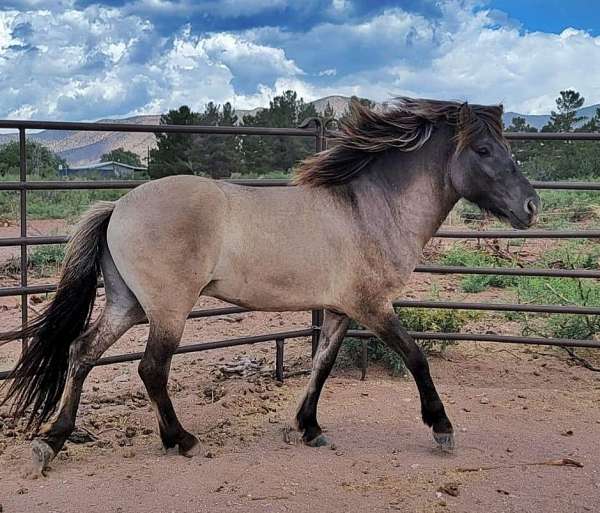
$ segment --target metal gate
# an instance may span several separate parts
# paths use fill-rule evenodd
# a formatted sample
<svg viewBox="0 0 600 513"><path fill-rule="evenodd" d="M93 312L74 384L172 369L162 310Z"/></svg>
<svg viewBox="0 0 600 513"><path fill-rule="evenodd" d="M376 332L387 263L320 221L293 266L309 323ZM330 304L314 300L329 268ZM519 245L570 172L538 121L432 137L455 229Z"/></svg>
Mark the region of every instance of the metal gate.
<svg viewBox="0 0 600 513"><path fill-rule="evenodd" d="M20 246L20 286L0 288L0 297L21 296L21 324L26 327L28 320L28 295L56 291L56 284L28 285L28 257L27 250L29 246L66 243L68 238L64 236L27 236L27 191L56 191L92 189L131 189L145 182L137 180L43 181L31 181L27 179L26 131L43 129L115 132L128 132L306 137L314 138L316 153L326 148L327 139L335 133L325 129L321 121L315 118L303 123L300 128L226 127L182 125L140 125L113 123L91 123L0 120L0 128L18 130L20 154L20 180L13 182L0 182L0 191L19 191L19 205L20 237L0 238L0 247ZM283 355L285 339L311 337L313 355L316 348L322 322L322 311L312 311L312 324L303 329L185 345L178 348L177 354L275 341L276 353L276 379L283 379ZM589 307L566 305L507 304L437 301L397 300L393 305L408 308L412 307L561 314L600 315L600 307ZM465 274L560 277L596 279L600 278L600 270L439 266L441 265L418 265L414 272L440 274ZM411 332L414 338L424 340L429 339L516 343L573 347L600 347L600 342L592 340L565 339L469 333ZM435 237L448 238L509 238L530 239L553 238L557 239L600 238L600 230L462 230L440 229ZM506 133L508 140L600 141L600 133ZM585 191L600 191L600 182L547 182L533 181L533 186L538 189ZM191 311L190 319L247 312L245 308L233 306ZM143 353L130 353L102 358L97 365L104 365L141 359ZM262 187L289 185L287 180L228 180L233 183ZM348 337L369 338L374 335L366 330L349 330ZM10 372L0 372L0 379L5 379Z"/></svg>

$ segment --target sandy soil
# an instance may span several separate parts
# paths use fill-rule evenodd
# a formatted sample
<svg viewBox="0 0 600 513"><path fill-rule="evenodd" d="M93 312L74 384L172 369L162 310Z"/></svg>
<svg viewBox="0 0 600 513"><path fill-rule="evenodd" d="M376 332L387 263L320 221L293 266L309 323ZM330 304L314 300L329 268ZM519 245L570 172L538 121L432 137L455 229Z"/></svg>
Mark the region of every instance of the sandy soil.
<svg viewBox="0 0 600 513"><path fill-rule="evenodd" d="M180 356L174 360L170 390L182 423L202 440L204 454L193 459L162 454L153 415L133 363L95 368L87 382L78 420L79 434L92 434L92 439L84 443L68 442L45 479L30 481L19 476L28 456L28 442L20 425L3 416L0 421L0 502L4 512L156 511L167 512L403 511L408 512L563 512L596 511L600 495L600 376L569 364L561 353L550 349L462 343L449 349L444 358L432 358L432 371L457 432L458 447L452 455L441 454L434 446L428 430L419 420L418 396L412 379L390 377L386 371L372 366L366 382L360 382L357 369L337 368L328 383L321 402L320 419L335 447L315 449L284 443L281 430L290 418L307 379L302 376L289 378L280 386L269 376L256 375L223 379L219 367L243 354L272 367L275 354L271 344ZM251 314L190 321L184 340L212 340L245 333L291 328L308 323L308 314ZM309 341L299 340L286 343L286 372L309 368ZM135 327L111 352L140 349L144 342L146 327ZM0 353L2 367L8 368L18 348L14 345ZM18 320L18 309L5 310L2 324ZM583 467L544 464L565 458L578 462Z"/></svg>

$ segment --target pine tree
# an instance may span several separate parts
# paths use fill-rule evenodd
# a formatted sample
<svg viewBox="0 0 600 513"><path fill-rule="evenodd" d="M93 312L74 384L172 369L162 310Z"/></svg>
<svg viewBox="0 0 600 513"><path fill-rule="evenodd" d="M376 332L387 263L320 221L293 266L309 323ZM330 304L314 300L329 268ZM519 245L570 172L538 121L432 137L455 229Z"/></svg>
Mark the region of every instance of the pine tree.
<svg viewBox="0 0 600 513"><path fill-rule="evenodd" d="M314 151L315 144L313 139L304 137L274 136L261 137L255 136L244 136L242 145L246 173L253 173L262 174L279 171L287 173L300 160ZM262 109L255 115L244 116L243 123L247 126L289 128L297 127L304 119L318 116L314 105L304 102L295 91L288 90L271 101L268 109Z"/></svg>
<svg viewBox="0 0 600 513"><path fill-rule="evenodd" d="M525 118L518 116L512 118L511 124L506 129L507 132L537 132L538 130L534 127L528 124Z"/></svg>
<svg viewBox="0 0 600 513"><path fill-rule="evenodd" d="M188 152L189 159L194 168L194 174L209 176L213 178L227 178L240 170L242 157L240 150L240 141L239 136L229 135L203 134L193 136L193 143ZM237 117L230 103L226 103L222 106L209 102L206 106L204 112L199 115L199 124L207 126L233 126L237 124Z"/></svg>
<svg viewBox="0 0 600 513"><path fill-rule="evenodd" d="M242 159L239 136L229 135L205 134L186 134L165 133L157 135L157 148L151 150L149 172L152 179L175 174L191 174L207 176L214 178L226 178L239 171ZM223 107L213 102L209 102L202 113L194 113L185 105L176 110L171 110L168 114L161 116L161 124L177 124L211 126L234 126L237 122L237 117L230 103L226 103Z"/></svg>
<svg viewBox="0 0 600 513"><path fill-rule="evenodd" d="M511 144L511 148L514 158L518 163L522 163L532 157L539 145L539 144L533 141L513 141ZM537 132L538 130L534 127L528 124L525 118L518 116L512 118L511 124L506 129L507 132Z"/></svg>
<svg viewBox="0 0 600 513"><path fill-rule="evenodd" d="M192 164L188 159L188 154L193 142L193 138L191 134L170 133L156 133L157 148L150 150L148 171L151 178L154 179L177 174L193 174L194 169ZM199 123L199 115L195 113L187 106L183 105L178 110L170 110L167 114L161 115L160 124L179 125L191 125Z"/></svg>
<svg viewBox="0 0 600 513"><path fill-rule="evenodd" d="M326 121L329 119L335 119L336 117L335 112L333 108L330 103L331 102L327 102L327 104L325 107L321 116L322 119Z"/></svg>
<svg viewBox="0 0 600 513"><path fill-rule="evenodd" d="M585 99L577 91L569 89L569 90L560 91L560 96L556 99L557 111L551 111L550 121L542 129L543 132L569 132L574 130L575 126L586 118L585 116L577 116L577 111L584 103Z"/></svg>

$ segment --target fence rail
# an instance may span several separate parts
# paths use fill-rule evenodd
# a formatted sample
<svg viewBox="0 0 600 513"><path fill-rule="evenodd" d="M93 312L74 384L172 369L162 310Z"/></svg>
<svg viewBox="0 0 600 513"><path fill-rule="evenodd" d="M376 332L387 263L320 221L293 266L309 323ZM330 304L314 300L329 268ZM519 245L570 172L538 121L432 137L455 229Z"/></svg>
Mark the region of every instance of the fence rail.
<svg viewBox="0 0 600 513"><path fill-rule="evenodd" d="M27 236L27 191L56 191L100 189L131 189L143 184L145 180L51 181L27 181L26 130L73 130L115 132L171 133L261 136L314 137L316 152L326 149L327 138L336 135L335 131L326 130L320 120L312 119L295 128L247 127L224 127L185 125L145 125L114 123L88 123L0 120L0 128L18 130L20 157L19 181L0 182L0 191L17 191L19 195L20 237L0 238L0 247L20 246L20 286L0 288L0 297L21 296L21 324L26 327L28 320L27 297L32 294L50 293L57 289L55 284L28 285L28 247L49 244L63 244L69 241L67 236ZM185 345L177 350L177 354L266 342L275 342L276 350L275 374L278 379L283 379L283 361L284 341L290 338L311 337L313 354L317 344L323 317L321 311L315 310L312 314L312 325L305 329ZM600 315L600 307L584 307L568 305L512 304L507 303L497 304L466 302L399 300L393 304L399 307L437 308L523 312L553 314ZM439 274L493 274L517 276L535 276L581 278L600 278L600 271L584 269L492 268L426 265L416 267L415 272ZM437 232L436 237L445 238L567 239L582 238L600 239L600 230L454 230L444 229ZM489 334L412 332L416 339L429 339L538 344L572 347L600 347L600 342L590 340L560 339ZM507 138L513 140L537 140L600 141L600 133L505 133ZM543 190L600 191L600 182L564 181L531 181L534 188ZM190 319L249 312L244 307L232 306L191 311ZM256 187L291 186L290 180L268 179L250 180L227 180L233 183ZM136 360L142 356L140 352L102 358L97 365L102 365ZM374 335L366 330L350 330L347 335L365 339ZM9 373L0 371L0 379L5 379Z"/></svg>

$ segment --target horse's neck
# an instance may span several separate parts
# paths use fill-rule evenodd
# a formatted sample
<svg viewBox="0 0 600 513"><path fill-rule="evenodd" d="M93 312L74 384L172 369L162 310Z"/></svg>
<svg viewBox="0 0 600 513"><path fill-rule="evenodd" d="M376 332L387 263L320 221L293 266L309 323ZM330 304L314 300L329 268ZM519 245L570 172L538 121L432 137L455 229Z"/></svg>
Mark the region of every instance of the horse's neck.
<svg viewBox="0 0 600 513"><path fill-rule="evenodd" d="M437 141L433 140L422 149L413 153L391 152L377 160L354 185L357 196L361 197L363 205L370 205L370 208L362 209L361 215L370 218L369 226L379 225L389 246L409 246L419 252L441 225L459 198L447 175L448 141L443 139Z"/></svg>

